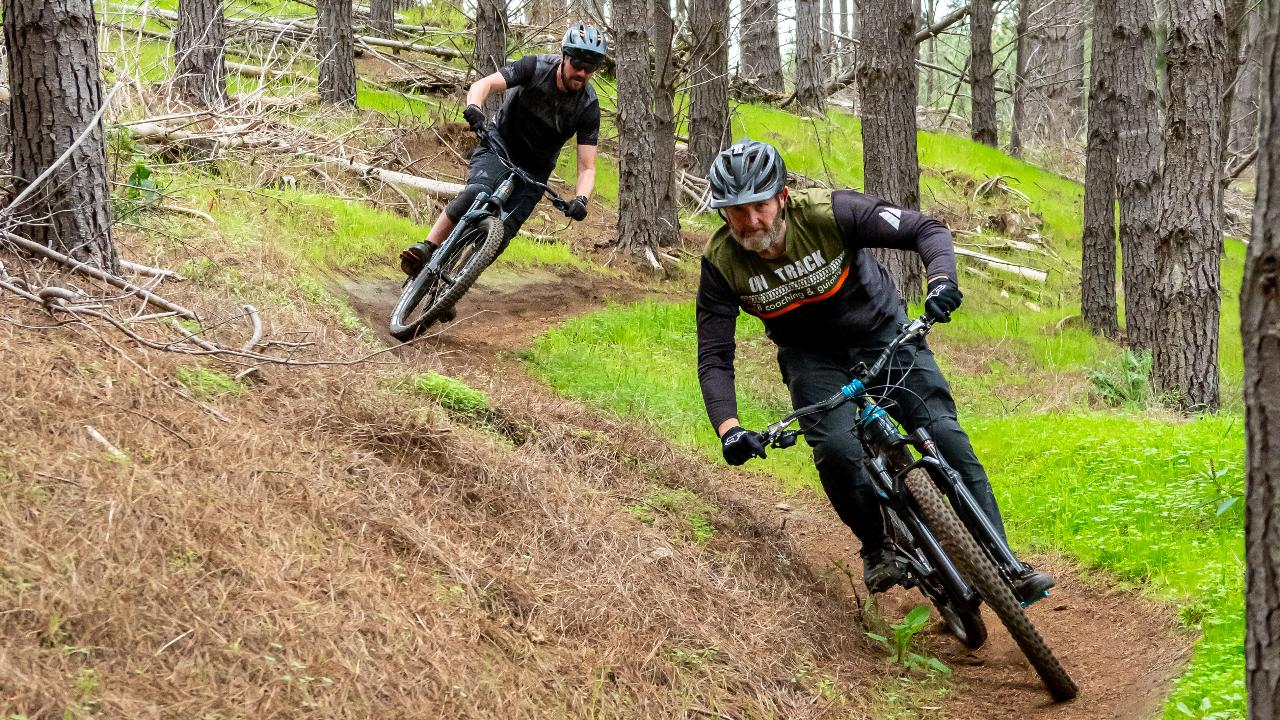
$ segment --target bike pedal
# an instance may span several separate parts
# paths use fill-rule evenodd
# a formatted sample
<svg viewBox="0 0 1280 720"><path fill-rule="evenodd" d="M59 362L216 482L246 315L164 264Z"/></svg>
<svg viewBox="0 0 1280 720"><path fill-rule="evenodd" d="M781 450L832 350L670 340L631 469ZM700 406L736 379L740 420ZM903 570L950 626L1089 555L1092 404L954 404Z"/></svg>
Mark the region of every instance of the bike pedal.
<svg viewBox="0 0 1280 720"><path fill-rule="evenodd" d="M1027 600L1021 600L1020 603L1023 608L1026 608L1035 603L1041 600L1049 597L1049 590L1043 590L1037 595Z"/></svg>

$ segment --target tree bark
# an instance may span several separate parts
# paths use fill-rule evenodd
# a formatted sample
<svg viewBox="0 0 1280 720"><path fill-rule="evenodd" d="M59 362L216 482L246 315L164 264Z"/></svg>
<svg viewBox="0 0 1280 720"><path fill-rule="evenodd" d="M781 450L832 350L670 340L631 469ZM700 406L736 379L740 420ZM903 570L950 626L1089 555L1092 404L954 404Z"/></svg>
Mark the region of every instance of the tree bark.
<svg viewBox="0 0 1280 720"><path fill-rule="evenodd" d="M970 27L970 72L972 93L971 100L971 131L973 140L995 148L998 141L996 120L995 83L991 38L995 15L993 0L971 0Z"/></svg>
<svg viewBox="0 0 1280 720"><path fill-rule="evenodd" d="M1151 351L1157 330L1158 316L1153 279L1156 275L1156 250L1155 225L1158 214L1156 203L1162 148L1155 69L1155 9L1153 0L1106 0L1117 5L1112 47L1115 124L1121 129L1116 138L1116 189L1119 201L1119 224L1127 340L1129 346L1138 352Z"/></svg>
<svg viewBox="0 0 1280 720"><path fill-rule="evenodd" d="M1218 122L1218 131L1221 137L1219 168L1219 184L1224 190L1227 185L1223 182L1230 157L1230 139L1233 113L1240 74L1244 68L1248 47L1247 16L1249 4L1246 0L1225 0L1226 43L1223 76L1223 93ZM1221 220L1223 211L1223 198L1225 193L1219 192L1217 196L1217 211Z"/></svg>
<svg viewBox="0 0 1280 720"><path fill-rule="evenodd" d="M653 16L653 0L613 0L613 25L616 30L616 59L618 90L616 125L618 133L619 189L618 246L637 256L653 255L663 235L658 215L662 193L656 180L656 121L652 103L654 92L650 27Z"/></svg>
<svg viewBox="0 0 1280 720"><path fill-rule="evenodd" d="M864 152L864 179L866 191L905 208L919 208L919 173L917 149L915 46L915 17L911 0L857 0L860 49L858 53L857 80L862 113L861 124ZM922 297L923 269L918 255L907 251L877 250L875 256L888 268L902 296L911 302Z"/></svg>
<svg viewBox="0 0 1280 720"><path fill-rule="evenodd" d="M317 0L316 4L318 17L316 39L317 53L319 57L319 74L318 89L321 100L331 104L357 106L357 96L352 23L352 0Z"/></svg>
<svg viewBox="0 0 1280 720"><path fill-rule="evenodd" d="M795 96L797 104L804 110L811 113L820 114L824 113L826 100L821 41L822 30L820 26L821 0L796 0L796 14Z"/></svg>
<svg viewBox="0 0 1280 720"><path fill-rule="evenodd" d="M396 0L370 0L370 27L378 34L388 37L393 37L395 21Z"/></svg>
<svg viewBox="0 0 1280 720"><path fill-rule="evenodd" d="M505 0L477 0L475 15L475 44L472 61L476 79L492 74L506 63L506 46L508 23L506 4ZM500 94L493 94L486 100L483 108L487 115L493 115L499 108L502 98Z"/></svg>
<svg viewBox="0 0 1280 720"><path fill-rule="evenodd" d="M740 22L741 54L739 75L754 82L769 91L781 93L784 88L778 33L778 0L745 0Z"/></svg>
<svg viewBox="0 0 1280 720"><path fill-rule="evenodd" d="M850 48L851 43L846 38L851 37L849 30L849 0L839 0L839 7L838 12L839 16L838 31L843 36L837 45L838 49L838 61L836 65L839 71L843 71L847 65Z"/></svg>
<svg viewBox="0 0 1280 720"><path fill-rule="evenodd" d="M50 167L87 131L85 138L62 164L18 207L7 208L25 222L20 231L31 240L71 256L87 264L113 273L118 271L118 258L112 241L109 184L101 120L94 120L103 102L98 63L97 27L91 0L49 0L37 3L20 0L3 0L3 30L8 51L11 100L9 127L13 148L13 192L15 196Z"/></svg>
<svg viewBox="0 0 1280 720"><path fill-rule="evenodd" d="M563 3L552 0L531 0L526 7L528 25L540 28L544 27L553 28L563 24L565 9Z"/></svg>
<svg viewBox="0 0 1280 720"><path fill-rule="evenodd" d="M656 0L653 4L653 44L655 49L654 96L654 181L658 188L657 230L659 246L676 246L680 240L677 196L677 187L675 183L675 155L676 151L674 102L678 75L673 56L674 24L668 4ZM727 74L727 53L724 67ZM726 29L728 20L726 11Z"/></svg>
<svg viewBox="0 0 1280 720"><path fill-rule="evenodd" d="M1116 186L1116 124L1114 116L1115 101L1112 80L1114 69L1113 42L1117 0L1097 0L1095 5L1087 136L1081 278L1081 309L1083 317L1094 334L1113 337L1118 333L1118 325L1115 280L1116 264L1116 231L1115 208Z"/></svg>
<svg viewBox="0 0 1280 720"><path fill-rule="evenodd" d="M1027 65L1025 123L1021 128L1023 141L1030 136L1055 136L1064 138L1074 134L1081 123L1083 98L1084 34L1087 23L1085 0L1027 0L1028 27L1022 41L1026 43Z"/></svg>
<svg viewBox="0 0 1280 720"><path fill-rule="evenodd" d="M1246 491L1246 683L1250 720L1266 720L1280 716L1280 46L1276 29L1280 27L1280 2L1263 4L1263 26L1271 29L1262 36L1261 69L1262 83L1257 188L1251 237L1242 292L1241 321L1244 355L1244 385L1247 462Z"/></svg>
<svg viewBox="0 0 1280 720"><path fill-rule="evenodd" d="M691 10L691 23L694 43L689 62L689 158L691 165L689 171L699 176L704 176L718 152L726 146L730 135L728 99L729 0L694 0Z"/></svg>
<svg viewBox="0 0 1280 720"><path fill-rule="evenodd" d="M1013 90L1010 141L1010 154L1015 157L1021 157L1023 148L1023 134L1026 121L1027 87L1027 75L1031 43L1027 35L1029 27L1029 11L1033 0L1018 0L1018 11L1016 27L1015 66L1013 81Z"/></svg>
<svg viewBox="0 0 1280 720"><path fill-rule="evenodd" d="M225 27L221 0L180 0L178 8L179 19L177 31L174 37L174 51L176 70L174 85L180 97L191 103L216 108L224 106L226 101Z"/></svg>
<svg viewBox="0 0 1280 720"><path fill-rule="evenodd" d="M1218 127L1226 59L1223 0L1182 0L1171 5L1166 56L1169 98L1164 134L1166 140L1156 236L1156 298L1162 324L1153 349L1152 378L1156 391L1175 396L1184 411L1214 411L1219 404L1218 344L1219 340L1221 224L1216 210L1221 137Z"/></svg>

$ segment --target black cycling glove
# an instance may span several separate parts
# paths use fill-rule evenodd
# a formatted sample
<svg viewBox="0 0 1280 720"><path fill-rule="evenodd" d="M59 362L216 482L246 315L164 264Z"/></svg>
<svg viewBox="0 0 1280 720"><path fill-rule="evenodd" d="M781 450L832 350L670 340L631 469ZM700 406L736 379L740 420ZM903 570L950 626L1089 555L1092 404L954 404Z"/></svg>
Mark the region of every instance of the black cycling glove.
<svg viewBox="0 0 1280 720"><path fill-rule="evenodd" d="M957 284L948 277L940 277L929 282L925 302L925 311L927 316L938 322L946 323L951 321L951 312L955 310L961 305L963 296Z"/></svg>
<svg viewBox="0 0 1280 720"><path fill-rule="evenodd" d="M722 435L722 452L727 463L736 466L741 465L753 457L766 458L765 446L760 434L755 432L746 430L740 426L734 426Z"/></svg>
<svg viewBox="0 0 1280 720"><path fill-rule="evenodd" d="M484 129L487 121L484 111L478 105L470 104L463 110L463 116L472 131L478 133Z"/></svg>
<svg viewBox="0 0 1280 720"><path fill-rule="evenodd" d="M568 203L564 211L565 215L577 221L583 221L587 215L587 205L588 199L584 196L578 196Z"/></svg>

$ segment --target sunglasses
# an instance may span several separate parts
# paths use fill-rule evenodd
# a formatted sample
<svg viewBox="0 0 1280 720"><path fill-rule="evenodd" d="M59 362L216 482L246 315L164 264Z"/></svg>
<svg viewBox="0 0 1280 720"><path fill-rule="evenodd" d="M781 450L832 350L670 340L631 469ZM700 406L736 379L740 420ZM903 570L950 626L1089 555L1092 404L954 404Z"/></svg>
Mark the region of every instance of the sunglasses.
<svg viewBox="0 0 1280 720"><path fill-rule="evenodd" d="M597 70L600 64L581 60L572 56L566 56L574 69L586 72L593 72Z"/></svg>

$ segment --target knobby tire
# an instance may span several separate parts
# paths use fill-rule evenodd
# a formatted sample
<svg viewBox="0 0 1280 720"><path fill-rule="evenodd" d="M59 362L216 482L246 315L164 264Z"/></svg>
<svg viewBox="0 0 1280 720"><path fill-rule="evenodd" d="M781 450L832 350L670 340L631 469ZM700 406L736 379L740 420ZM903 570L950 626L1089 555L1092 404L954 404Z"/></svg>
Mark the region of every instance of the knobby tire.
<svg viewBox="0 0 1280 720"><path fill-rule="evenodd" d="M976 649L984 645L988 636L987 629L981 615L981 605L963 610L947 590L944 582L940 577L927 585L925 579L921 577L919 589L931 602L938 611L947 629L966 647ZM940 564L940 559L934 557L912 538L912 534L898 516L886 508L882 508L887 526L891 529L895 543L913 545L936 566Z"/></svg>
<svg viewBox="0 0 1280 720"><path fill-rule="evenodd" d="M907 475L905 483L920 508L924 521L959 569L1000 619L1040 677L1053 698L1058 701L1070 700L1078 694L1077 687L1026 615L1023 608L988 556L983 552L925 470L917 468Z"/></svg>
<svg viewBox="0 0 1280 720"><path fill-rule="evenodd" d="M473 227L466 228L451 249L452 255L441 262L441 276L427 279L425 269L405 284L390 319L390 333L398 340L405 342L417 336L438 319L443 312L460 300L483 271L498 255L504 235L504 226L495 216L486 216L478 220ZM454 282L442 290L438 287L446 273L453 276ZM411 317L415 307L424 302L431 303L416 317ZM431 279L435 281L434 286L427 286Z"/></svg>

